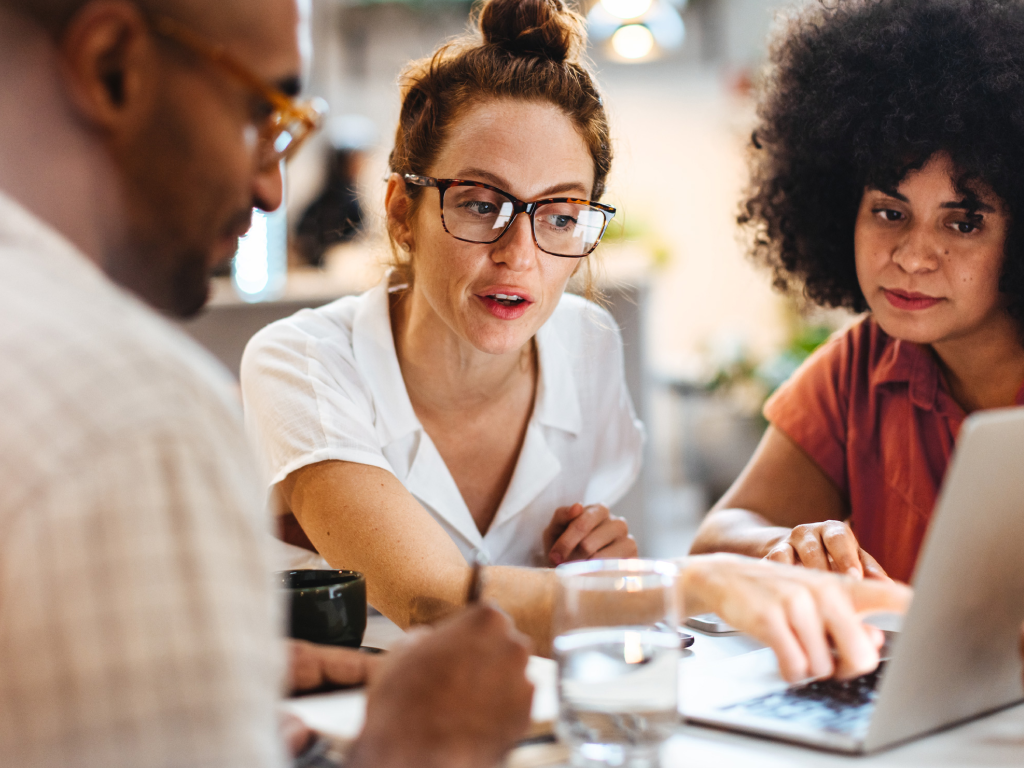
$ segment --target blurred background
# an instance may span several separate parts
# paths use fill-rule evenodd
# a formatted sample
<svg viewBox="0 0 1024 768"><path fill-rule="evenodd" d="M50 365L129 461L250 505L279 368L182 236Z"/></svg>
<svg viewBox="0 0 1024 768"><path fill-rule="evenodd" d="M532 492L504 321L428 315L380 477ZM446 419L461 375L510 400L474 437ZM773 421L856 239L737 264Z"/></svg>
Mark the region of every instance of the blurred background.
<svg viewBox="0 0 1024 768"><path fill-rule="evenodd" d="M623 330L630 389L650 437L643 478L615 511L626 516L645 556L683 555L703 515L743 468L765 427L759 411L764 400L844 318L835 314L801 315L796 305L771 291L769 274L749 263L735 220L745 183L747 153L754 121L754 90L765 55L766 37L786 5L768 0L603 0L577 8L588 18L591 58L610 111L616 158L605 199L620 212L593 259L611 309ZM327 101L331 115L323 132L288 165L286 208L270 217L257 217L228 274L217 279L210 308L185 327L236 373L244 344L265 323L373 286L380 278L389 253L383 230L384 176L399 108L397 78L404 65L466 30L473 7L462 0L310 0L311 53L308 92Z"/></svg>

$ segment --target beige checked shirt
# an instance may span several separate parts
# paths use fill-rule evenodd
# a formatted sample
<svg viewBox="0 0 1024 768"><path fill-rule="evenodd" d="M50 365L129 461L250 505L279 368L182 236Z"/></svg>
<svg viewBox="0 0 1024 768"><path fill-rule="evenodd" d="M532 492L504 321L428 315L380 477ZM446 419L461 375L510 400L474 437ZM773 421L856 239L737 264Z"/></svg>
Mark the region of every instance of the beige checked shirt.
<svg viewBox="0 0 1024 768"><path fill-rule="evenodd" d="M225 372L172 326L115 285L68 242L0 192L0 766L64 768L233 767L258 768L285 764L275 721L283 667L277 608L268 575L265 522L260 482L245 441L238 404Z"/></svg>

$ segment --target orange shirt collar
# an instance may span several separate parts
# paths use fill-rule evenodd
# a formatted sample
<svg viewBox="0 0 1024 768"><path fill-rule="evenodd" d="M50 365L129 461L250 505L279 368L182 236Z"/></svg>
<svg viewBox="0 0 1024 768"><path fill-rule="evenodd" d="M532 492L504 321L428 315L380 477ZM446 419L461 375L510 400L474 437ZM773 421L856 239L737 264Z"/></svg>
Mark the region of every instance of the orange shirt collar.
<svg viewBox="0 0 1024 768"><path fill-rule="evenodd" d="M889 337L879 328L879 334L885 338L885 348L878 364L870 375L873 386L895 383L907 383L909 398L915 407L955 417L958 421L964 418L963 411L948 393L943 385L941 373L933 352L926 346ZM1024 405L1024 383L1022 383L1015 400L1017 405Z"/></svg>

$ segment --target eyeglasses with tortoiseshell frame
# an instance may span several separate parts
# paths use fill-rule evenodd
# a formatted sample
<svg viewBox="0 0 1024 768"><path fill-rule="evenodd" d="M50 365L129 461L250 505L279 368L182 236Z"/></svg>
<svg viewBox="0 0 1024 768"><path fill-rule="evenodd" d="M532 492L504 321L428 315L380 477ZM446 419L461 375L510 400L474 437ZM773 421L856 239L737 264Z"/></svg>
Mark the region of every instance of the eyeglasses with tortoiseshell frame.
<svg viewBox="0 0 1024 768"><path fill-rule="evenodd" d="M460 241L483 244L494 243L507 232L519 214L524 213L530 218L534 240L540 250L559 257L580 258L587 256L597 247L616 211L614 207L588 200L565 197L554 197L525 202L494 186L481 182L457 179L441 179L413 174L403 174L404 181L415 186L438 188L442 222L445 231Z"/></svg>

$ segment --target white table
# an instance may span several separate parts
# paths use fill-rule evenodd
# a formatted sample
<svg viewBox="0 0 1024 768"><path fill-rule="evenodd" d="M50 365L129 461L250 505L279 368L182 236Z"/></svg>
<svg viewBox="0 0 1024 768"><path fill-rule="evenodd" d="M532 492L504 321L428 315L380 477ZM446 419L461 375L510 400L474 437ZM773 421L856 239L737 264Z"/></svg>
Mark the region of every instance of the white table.
<svg viewBox="0 0 1024 768"><path fill-rule="evenodd" d="M1024 704L866 758L843 756L688 724L666 745L662 762L664 768L787 768L843 766L847 768L939 768L946 767L995 768L1005 766L1024 766ZM353 738L361 728L365 699L359 690L290 700L288 707L314 727L343 739ZM762 646L743 636L714 637L695 632L695 642L683 662L684 681L689 667L698 678L700 666L720 659L759 650ZM554 662L533 658L528 672L536 687L533 716L535 721L551 721L556 711ZM520 768L563 765L565 753L560 745L520 748L510 757L509 768ZM364 644L387 649L402 636L401 630L379 615L370 618Z"/></svg>

